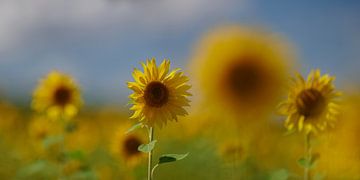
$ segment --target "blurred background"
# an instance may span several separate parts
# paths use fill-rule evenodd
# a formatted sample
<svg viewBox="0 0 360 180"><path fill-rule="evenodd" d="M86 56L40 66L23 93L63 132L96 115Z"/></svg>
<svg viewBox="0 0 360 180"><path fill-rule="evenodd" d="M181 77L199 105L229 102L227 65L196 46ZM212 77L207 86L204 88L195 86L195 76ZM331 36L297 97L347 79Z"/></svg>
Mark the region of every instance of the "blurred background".
<svg viewBox="0 0 360 180"><path fill-rule="evenodd" d="M294 136L282 136L286 131L282 124L283 117L278 117L272 110L265 118L266 123L260 126L267 130L256 133L262 121L252 124L247 128L235 126L223 119L257 119L251 116L225 117L222 110L212 114L206 104L207 100L197 80L196 69L201 69L204 65L195 64L201 44L207 33L222 27L232 26L251 27L261 31L274 33L286 43L286 51L291 52L287 61L291 66L284 75L292 75L296 72L306 75L312 68L320 68L322 72L336 76L335 86L345 94L346 112L342 119L350 119L357 120L360 114L355 111L359 107L360 67L360 1L281 1L277 2L261 0L184 0L180 1L170 0L76 0L70 1L52 0L0 0L0 121L2 121L0 136L0 179L54 179L58 177L73 179L144 179L146 175L146 161L137 165L128 165L114 155L111 149L118 126L129 127L132 122L128 119L130 112L126 103L131 92L126 85L126 81L133 81L131 74L134 68L141 68L140 63L148 58L156 58L159 64L164 58L171 59L171 68L180 67L191 80L192 105L188 110L190 115L182 119L177 123L171 123L157 135L160 140L156 155L163 153L191 153L185 160L158 168L157 179L168 179L173 176L179 179L277 179L300 179L302 170L295 162L303 150L302 137ZM52 136L49 132L55 131L52 124L44 124L36 125L38 117L31 109L32 94L40 79L48 74L51 70L57 70L72 76L80 86L84 104L78 115L69 126L75 129L65 136ZM360 124L355 125L341 125L341 137L347 139L345 145L332 134L327 134L319 148L328 149L337 146L333 151L323 153L326 160L319 166L317 178L329 178L360 179L360 144L356 140ZM65 163L59 163L51 158L58 147L48 148L61 142L66 146L69 158ZM41 142L33 142L32 135L40 132ZM43 130L48 137L42 137ZM44 146L40 150L35 146ZM340 165L328 167L334 163Z"/></svg>
<svg viewBox="0 0 360 180"><path fill-rule="evenodd" d="M193 45L203 33L216 26L232 23L261 26L284 36L294 44L300 58L301 65L299 69L305 72L311 67L319 68L337 75L338 79L345 82L354 81L358 82L359 52L360 42L359 35L360 23L358 10L360 5L357 1L322 1L316 2L310 1L273 3L267 1L229 0L220 2L200 0L194 1L182 1L158 0L149 2L140 0L135 1L119 0L79 0L70 2L37 0L29 1L2 0L0 6L1 27L0 36L0 91L3 97L21 103L29 103L30 95L39 77L47 73L52 69L57 69L72 74L82 86L85 99L89 103L104 103L121 104L126 103L129 92L124 84L131 79L131 72L134 67L139 67L139 62L152 57L159 59L168 58L172 60L172 65L186 69L190 53Z"/></svg>

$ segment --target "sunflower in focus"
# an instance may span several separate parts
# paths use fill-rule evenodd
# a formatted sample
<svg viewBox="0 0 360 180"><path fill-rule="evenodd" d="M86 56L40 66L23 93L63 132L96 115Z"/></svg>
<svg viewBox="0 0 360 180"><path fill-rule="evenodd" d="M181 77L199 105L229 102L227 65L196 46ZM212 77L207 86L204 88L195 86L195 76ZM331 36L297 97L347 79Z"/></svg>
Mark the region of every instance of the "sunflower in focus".
<svg viewBox="0 0 360 180"><path fill-rule="evenodd" d="M178 116L182 116L187 115L187 113L183 106L189 106L189 101L187 97L191 95L188 91L191 86L187 84L188 78L178 71L181 69L175 69L169 73L170 65L170 60L165 60L157 67L155 59L151 60L147 60L146 63L142 63L144 72L134 68L133 75L135 82L128 82L127 84L130 89L135 92L129 96L133 105L130 109L134 111L134 113L131 118L139 120L152 127L156 124L160 127L166 124L168 120L173 120L177 121Z"/></svg>
<svg viewBox="0 0 360 180"><path fill-rule="evenodd" d="M124 133L129 127L130 129L130 125L126 124L119 127L117 131L111 144L111 150L114 156L124 161L127 166L132 167L138 165L141 161L143 159L146 157L146 154L139 151L138 150L138 146L146 142L146 138L138 133L134 133L128 134Z"/></svg>
<svg viewBox="0 0 360 180"><path fill-rule="evenodd" d="M255 28L247 28L239 26L228 26L216 29L206 34L199 44L192 58L192 66L199 82L202 91L207 105L216 105L217 109L229 110L237 115L246 113L247 114L260 115L274 106L281 92L282 88L285 83L285 79L290 60L292 60L292 54L287 44L282 39L275 35Z"/></svg>
<svg viewBox="0 0 360 180"><path fill-rule="evenodd" d="M336 78L326 74L321 76L319 68L311 71L306 81L304 79L299 73L293 81L293 85L290 90L287 100L279 104L279 113L287 116L285 123L286 128L291 131L295 128L306 133L314 132L315 133L325 130L328 126L333 127L339 113L339 106L336 100L342 93L336 91L333 82Z"/></svg>
<svg viewBox="0 0 360 180"><path fill-rule="evenodd" d="M61 73L57 71L52 71L43 79L40 82L33 94L32 108L37 111L42 113L46 113L49 117L54 119L59 118L65 118L69 119L76 115L79 109L82 104L82 100L80 96L80 91L78 86L74 80L68 75Z"/></svg>

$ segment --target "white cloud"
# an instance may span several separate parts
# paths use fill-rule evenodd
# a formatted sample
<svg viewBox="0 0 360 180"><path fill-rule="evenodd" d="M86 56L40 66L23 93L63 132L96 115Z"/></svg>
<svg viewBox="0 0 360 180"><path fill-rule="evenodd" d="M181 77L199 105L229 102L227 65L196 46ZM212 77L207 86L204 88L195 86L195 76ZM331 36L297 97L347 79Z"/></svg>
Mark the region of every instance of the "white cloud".
<svg viewBox="0 0 360 180"><path fill-rule="evenodd" d="M202 18L214 16L232 8L242 9L241 6L233 6L240 3L235 0L229 0L225 1L211 0L153 0L149 1L145 0L0 0L0 52L16 49L17 45L25 43L27 37L31 36L33 32L44 27L85 29L100 28L108 25L122 27L134 26L140 28L148 28L152 30L166 30L167 27L182 27Z"/></svg>

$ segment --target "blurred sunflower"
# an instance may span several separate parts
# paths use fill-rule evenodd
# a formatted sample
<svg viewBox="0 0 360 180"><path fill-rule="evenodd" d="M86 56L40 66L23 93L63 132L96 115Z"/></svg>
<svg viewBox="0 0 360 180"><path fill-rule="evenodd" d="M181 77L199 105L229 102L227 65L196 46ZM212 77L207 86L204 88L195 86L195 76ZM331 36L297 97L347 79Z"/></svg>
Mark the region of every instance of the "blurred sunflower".
<svg viewBox="0 0 360 180"><path fill-rule="evenodd" d="M281 39L273 34L267 33L254 28L246 28L239 26L229 26L216 29L207 34L200 42L192 58L192 65L200 83L200 90L204 91L204 96L207 106L212 105L216 105L217 109L228 110L236 115L263 115L265 111L273 107L278 99L285 81L284 77L286 75L289 63L292 57L288 47Z"/></svg>
<svg viewBox="0 0 360 180"><path fill-rule="evenodd" d="M29 134L30 138L34 140L35 141L40 142L47 138L47 137L61 132L61 127L60 129L57 125L45 118L38 117L34 117L30 122L28 129Z"/></svg>
<svg viewBox="0 0 360 180"><path fill-rule="evenodd" d="M360 95L358 90L357 94L348 96L343 98L342 107L342 112L339 117L339 121L336 126L336 128L332 129L327 133L320 137L321 142L316 150L321 153L321 161L318 162L316 167L318 172L322 172L327 178L340 179L360 179L360 143L359 139L360 133L360 111L359 113L360 105Z"/></svg>
<svg viewBox="0 0 360 180"><path fill-rule="evenodd" d="M65 137L66 146L68 150L81 150L84 152L88 153L93 151L97 148L99 147L101 140L100 141L101 135L101 128L94 117L94 116L89 115L87 116L81 116L76 119L76 121L71 122L72 127L68 127L68 129L72 128L72 131L68 132Z"/></svg>
<svg viewBox="0 0 360 180"><path fill-rule="evenodd" d="M111 150L114 156L124 161L126 166L131 167L133 167L141 163L141 162L145 157L146 159L146 154L139 151L138 150L138 146L146 142L146 138L139 133L125 134L126 130L131 127L129 124L124 124L126 125L121 125L117 130L111 145Z"/></svg>
<svg viewBox="0 0 360 180"><path fill-rule="evenodd" d="M59 126L55 123L47 118L43 116L37 117L39 116L34 116L30 121L28 125L27 138L27 142L29 143L30 147L31 148L27 147L27 151L33 153L30 155L34 158L37 158L46 156L50 156L52 160L53 159L55 159L51 156L55 156L54 157L58 155L60 151L60 146L61 142L54 141L54 143L46 143L46 141L53 139L58 136L61 132L61 127Z"/></svg>
<svg viewBox="0 0 360 180"><path fill-rule="evenodd" d="M297 76L293 81L293 85L290 90L287 100L279 104L279 110L280 114L288 116L285 122L285 125L288 130L292 130L296 127L299 131L303 131L306 133L314 132L315 133L325 130L329 126L334 127L334 124L339 113L339 106L335 99L342 94L334 90L335 88L333 82L336 79L326 74L321 76L320 69L312 70L308 76L307 81L299 74Z"/></svg>
<svg viewBox="0 0 360 180"><path fill-rule="evenodd" d="M146 63L142 63L144 73L137 69L134 69L133 74L134 82L128 82L127 84L130 89L135 92L129 96L133 104L133 105L130 109L134 111L134 113L131 118L139 120L152 127L156 124L161 127L170 120L174 120L177 121L178 116L182 116L187 115L187 113L183 106L189 106L189 101L187 97L191 95L188 91L191 86L186 84L188 82L188 78L181 72L177 72L181 69L175 69L169 73L170 65L170 60L164 60L159 67L156 64L155 59L151 60L147 60Z"/></svg>
<svg viewBox="0 0 360 180"><path fill-rule="evenodd" d="M82 104L82 100L80 96L80 91L78 86L72 78L68 75L61 73L57 71L52 71L43 79L39 83L33 94L32 108L39 112L44 112L50 117L54 119L59 118L71 118L77 114L79 108Z"/></svg>

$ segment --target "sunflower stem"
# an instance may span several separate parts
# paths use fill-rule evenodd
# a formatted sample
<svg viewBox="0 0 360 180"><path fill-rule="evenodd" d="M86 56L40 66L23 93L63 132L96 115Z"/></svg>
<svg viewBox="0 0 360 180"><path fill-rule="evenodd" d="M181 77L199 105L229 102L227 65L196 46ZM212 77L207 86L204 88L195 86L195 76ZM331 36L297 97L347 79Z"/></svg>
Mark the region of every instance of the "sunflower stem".
<svg viewBox="0 0 360 180"><path fill-rule="evenodd" d="M311 159L311 148L310 137L310 133L306 133L305 136L305 159L307 163L310 163ZM307 164L304 168L304 180L309 180L309 164Z"/></svg>
<svg viewBox="0 0 360 180"><path fill-rule="evenodd" d="M155 170L159 165L160 164L157 164L152 168L151 173L151 179L153 179L154 174Z"/></svg>
<svg viewBox="0 0 360 180"><path fill-rule="evenodd" d="M148 154L148 178L146 179L150 180L154 179L152 177L152 151L154 150L151 150ZM150 127L149 130L149 142L152 142L153 141L153 137L154 133L153 127Z"/></svg>

